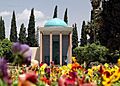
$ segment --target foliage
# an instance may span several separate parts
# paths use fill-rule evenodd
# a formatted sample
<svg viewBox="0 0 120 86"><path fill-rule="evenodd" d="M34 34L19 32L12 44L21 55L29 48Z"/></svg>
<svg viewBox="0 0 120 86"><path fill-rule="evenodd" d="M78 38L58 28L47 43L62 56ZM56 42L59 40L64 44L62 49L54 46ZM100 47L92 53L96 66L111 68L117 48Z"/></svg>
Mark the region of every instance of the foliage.
<svg viewBox="0 0 120 86"><path fill-rule="evenodd" d="M67 25L68 23L68 19L67 12L67 8L66 8L64 16L64 20L66 23Z"/></svg>
<svg viewBox="0 0 120 86"><path fill-rule="evenodd" d="M25 44L23 43L27 43L26 34L27 36L26 31L26 27L25 29L24 24L21 24L21 26L19 36L19 42Z"/></svg>
<svg viewBox="0 0 120 86"><path fill-rule="evenodd" d="M4 57L9 61L14 60L12 58L11 51L12 41L11 43L8 39L4 39L4 40L0 42L0 57Z"/></svg>
<svg viewBox="0 0 120 86"><path fill-rule="evenodd" d="M30 47L34 47L38 46L37 42L35 38L35 21L34 12L34 8L32 8L30 17L28 27L28 35L27 42Z"/></svg>
<svg viewBox="0 0 120 86"><path fill-rule="evenodd" d="M101 0L90 0L92 5L93 9L97 9L100 5Z"/></svg>
<svg viewBox="0 0 120 86"><path fill-rule="evenodd" d="M120 81L118 81L114 83L113 86L120 86Z"/></svg>
<svg viewBox="0 0 120 86"><path fill-rule="evenodd" d="M57 6L56 4L54 11L53 18L57 18Z"/></svg>
<svg viewBox="0 0 120 86"><path fill-rule="evenodd" d="M103 10L102 12L103 24L100 30L100 43L108 48L112 51L116 50L120 50L120 43L119 38L120 40L120 33L119 35L120 31L120 26L119 28L120 24L120 14L119 16L120 12L120 8L119 10L120 6L120 0L104 0L102 4L103 4L102 6Z"/></svg>
<svg viewBox="0 0 120 86"><path fill-rule="evenodd" d="M102 11L102 6L101 8L102 4L101 6L101 0L90 0L91 2L92 7L91 14L91 19L85 26L85 30L86 34L90 37L89 38L87 41L90 43L93 43L99 41L100 39L100 31L103 25Z"/></svg>
<svg viewBox="0 0 120 86"><path fill-rule="evenodd" d="M5 39L5 31L4 20L3 21L2 17L0 17L0 33L1 31L0 36L0 41L3 41L1 40Z"/></svg>
<svg viewBox="0 0 120 86"><path fill-rule="evenodd" d="M77 29L77 25L76 22L73 26L73 30L72 39L72 50L78 46L78 36Z"/></svg>
<svg viewBox="0 0 120 86"><path fill-rule="evenodd" d="M11 25L10 38L11 43L12 42L16 42L18 40L17 35L17 31L16 22L15 11L13 11L12 20L11 21Z"/></svg>
<svg viewBox="0 0 120 86"><path fill-rule="evenodd" d="M80 63L83 63L84 61L88 64L87 65L91 62L93 62L97 61L102 63L106 61L106 59L105 55L107 55L108 51L109 50L105 47L98 44L92 43L93 44L88 44L88 45L81 47L83 46L80 46L74 49L74 50L78 57L77 58Z"/></svg>

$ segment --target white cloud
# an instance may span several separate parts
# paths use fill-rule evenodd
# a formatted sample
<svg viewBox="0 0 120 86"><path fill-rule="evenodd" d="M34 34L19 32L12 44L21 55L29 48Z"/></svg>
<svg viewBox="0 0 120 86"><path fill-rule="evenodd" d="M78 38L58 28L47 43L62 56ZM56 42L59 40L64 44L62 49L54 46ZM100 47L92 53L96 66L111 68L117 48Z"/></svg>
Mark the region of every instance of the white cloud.
<svg viewBox="0 0 120 86"><path fill-rule="evenodd" d="M1 12L0 11L0 16L6 17L4 16L10 16L11 14L11 12L5 11Z"/></svg>
<svg viewBox="0 0 120 86"><path fill-rule="evenodd" d="M20 26L23 22L24 23L26 28L26 31L28 26L30 16L31 10L27 9L25 9L21 12L16 12L15 10L16 20L17 30L19 34ZM11 22L12 12L10 11L2 11L1 13L0 11L0 16L2 16L5 21L6 31L6 37L9 37L10 32ZM38 10L34 10L35 21L35 25L36 27L40 26L40 27L44 25L45 21L49 18L46 16L44 16L46 15L42 12Z"/></svg>
<svg viewBox="0 0 120 86"><path fill-rule="evenodd" d="M30 10L25 9L22 13L17 13L17 20L19 21L24 20L28 20L30 14Z"/></svg>
<svg viewBox="0 0 120 86"><path fill-rule="evenodd" d="M17 16L17 20L18 24L22 23L26 23L24 24L27 25L29 21L30 14L31 10L26 9L24 10L20 13L16 14ZM47 18L44 14L43 12L36 10L34 10L35 21L36 23L36 27L39 26L43 26L44 22Z"/></svg>

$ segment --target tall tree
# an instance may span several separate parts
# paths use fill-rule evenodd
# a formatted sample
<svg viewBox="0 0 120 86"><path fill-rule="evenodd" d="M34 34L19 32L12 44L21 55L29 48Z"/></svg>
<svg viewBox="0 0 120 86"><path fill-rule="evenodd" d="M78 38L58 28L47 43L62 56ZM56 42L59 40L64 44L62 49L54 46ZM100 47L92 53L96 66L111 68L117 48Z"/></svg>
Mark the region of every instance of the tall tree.
<svg viewBox="0 0 120 86"><path fill-rule="evenodd" d="M67 8L66 8L64 16L64 20L66 23L67 25L68 23L68 19L67 12Z"/></svg>
<svg viewBox="0 0 120 86"><path fill-rule="evenodd" d="M19 42L25 44L23 43L27 43L26 34L27 36L26 32L26 28L25 28L23 23L22 22L20 29L19 38Z"/></svg>
<svg viewBox="0 0 120 86"><path fill-rule="evenodd" d="M78 45L78 37L77 28L77 24L76 23L72 26L73 28L72 41L72 50L76 48Z"/></svg>
<svg viewBox="0 0 120 86"><path fill-rule="evenodd" d="M34 12L34 8L32 8L30 17L28 27L28 36L27 41L29 46L33 47L37 46L37 43L35 37L35 21Z"/></svg>
<svg viewBox="0 0 120 86"><path fill-rule="evenodd" d="M12 42L16 42L18 38L17 37L17 31L16 22L15 11L13 11L12 20L11 21L11 25L10 38L11 43Z"/></svg>
<svg viewBox="0 0 120 86"><path fill-rule="evenodd" d="M120 50L120 8L119 10L120 6L120 0L104 0L103 3L102 7L103 7L102 15L103 21L103 26L100 28L102 28L100 32L100 43L105 46L107 47L112 51L116 50Z"/></svg>
<svg viewBox="0 0 120 86"><path fill-rule="evenodd" d="M79 45L83 46L87 44L87 37L86 30L85 21L83 21L81 32L81 37L80 41L81 39L81 44Z"/></svg>
<svg viewBox="0 0 120 86"><path fill-rule="evenodd" d="M5 31L4 20L3 21L2 17L0 17L0 40L1 42L4 38L5 40Z"/></svg>
<svg viewBox="0 0 120 86"><path fill-rule="evenodd" d="M57 18L57 6L56 4L54 11L53 18Z"/></svg>
<svg viewBox="0 0 120 86"><path fill-rule="evenodd" d="M100 35L99 37L99 35L101 27L103 24L103 19L101 15L102 15L102 9L101 5L102 7L101 1L103 0L90 0L91 2L92 7L91 14L91 21L89 22L85 25L86 33L89 37L89 40L87 40L90 44L95 42L99 42Z"/></svg>

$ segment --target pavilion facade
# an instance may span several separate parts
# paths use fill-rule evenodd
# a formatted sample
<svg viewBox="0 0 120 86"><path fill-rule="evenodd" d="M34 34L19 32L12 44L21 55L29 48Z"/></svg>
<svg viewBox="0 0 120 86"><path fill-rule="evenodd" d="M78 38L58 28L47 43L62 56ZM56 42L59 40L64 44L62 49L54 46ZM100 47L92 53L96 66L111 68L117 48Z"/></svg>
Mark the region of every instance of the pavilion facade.
<svg viewBox="0 0 120 86"><path fill-rule="evenodd" d="M40 33L40 62L44 62L48 64L50 64L50 62L55 62L53 63L58 64L62 65L66 63L65 61L67 61L67 63L71 63L72 61L72 27L68 27L66 23L60 19L56 18L54 19L49 20L45 23L44 27L39 27Z"/></svg>

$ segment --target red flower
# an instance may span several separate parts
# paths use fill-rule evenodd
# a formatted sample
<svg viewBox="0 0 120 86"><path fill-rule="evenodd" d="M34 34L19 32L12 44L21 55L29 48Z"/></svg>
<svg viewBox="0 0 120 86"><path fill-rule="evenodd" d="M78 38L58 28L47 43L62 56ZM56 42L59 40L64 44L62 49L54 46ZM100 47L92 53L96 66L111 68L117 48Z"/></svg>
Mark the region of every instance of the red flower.
<svg viewBox="0 0 120 86"><path fill-rule="evenodd" d="M65 83L64 85L65 81L65 80L67 77L68 76L64 75L60 77L58 81L58 86L65 86Z"/></svg>
<svg viewBox="0 0 120 86"><path fill-rule="evenodd" d="M101 64L100 67L99 71L102 75L104 72L104 68Z"/></svg>
<svg viewBox="0 0 120 86"><path fill-rule="evenodd" d="M44 63L42 61L39 66L41 67Z"/></svg>
<svg viewBox="0 0 120 86"><path fill-rule="evenodd" d="M26 80L31 81L29 82L36 83L37 81L37 74L36 76L35 72L29 72L31 73L27 73L26 76Z"/></svg>
<svg viewBox="0 0 120 86"><path fill-rule="evenodd" d="M67 86L76 86L77 83L76 82L75 78L66 78L64 85Z"/></svg>
<svg viewBox="0 0 120 86"><path fill-rule="evenodd" d="M50 85L51 81L50 83L50 79L49 81L46 77L42 77L41 80L49 85Z"/></svg>
<svg viewBox="0 0 120 86"><path fill-rule="evenodd" d="M19 81L18 86L34 86L32 85L37 83L37 74L36 76L35 72L29 72L31 73L27 73L25 74L19 75Z"/></svg>
<svg viewBox="0 0 120 86"><path fill-rule="evenodd" d="M73 63L72 66L72 70L81 69L83 69L81 65L78 64L80 63Z"/></svg>

